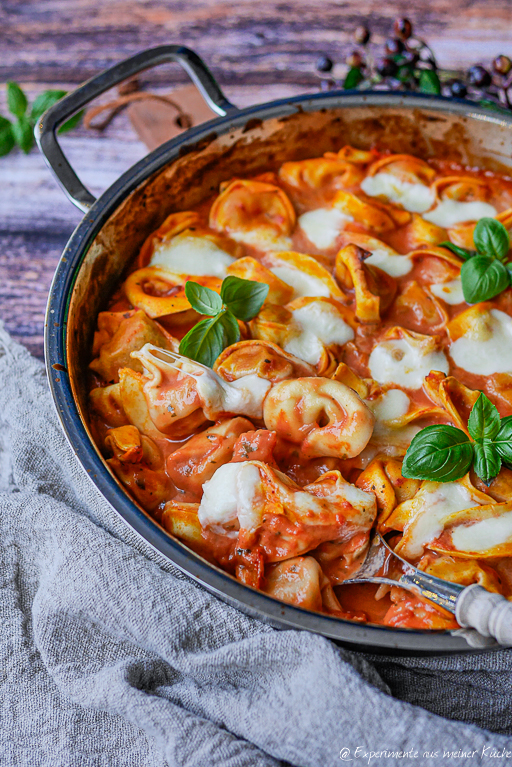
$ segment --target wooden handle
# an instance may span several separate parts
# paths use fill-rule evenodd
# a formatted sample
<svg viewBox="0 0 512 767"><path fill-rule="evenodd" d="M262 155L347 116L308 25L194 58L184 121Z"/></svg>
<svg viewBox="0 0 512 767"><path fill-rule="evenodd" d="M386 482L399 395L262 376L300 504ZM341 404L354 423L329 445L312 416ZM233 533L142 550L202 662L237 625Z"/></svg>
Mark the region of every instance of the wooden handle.
<svg viewBox="0 0 512 767"><path fill-rule="evenodd" d="M456 619L462 627L476 629L481 635L495 638L500 645L512 646L512 603L499 594L489 592L477 584L473 584L462 591L456 602Z"/></svg>

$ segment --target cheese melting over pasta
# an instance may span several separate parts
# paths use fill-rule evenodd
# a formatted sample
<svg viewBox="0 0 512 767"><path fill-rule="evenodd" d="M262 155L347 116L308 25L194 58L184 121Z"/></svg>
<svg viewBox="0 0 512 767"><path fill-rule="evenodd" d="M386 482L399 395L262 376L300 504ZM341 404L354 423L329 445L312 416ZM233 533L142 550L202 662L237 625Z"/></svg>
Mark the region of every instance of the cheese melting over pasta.
<svg viewBox="0 0 512 767"><path fill-rule="evenodd" d="M417 389L422 386L424 377L434 370L449 374L449 363L443 351L425 352L420 347L411 345L406 338L386 340L376 345L370 355L369 366L371 376L380 383L385 384L394 383L412 389Z"/></svg>
<svg viewBox="0 0 512 767"><path fill-rule="evenodd" d="M285 345L285 351L315 366L320 360L325 345L336 344L342 345L354 338L354 331L338 314L333 306L313 302L292 312L294 321L302 330L299 336L292 337Z"/></svg>
<svg viewBox="0 0 512 767"><path fill-rule="evenodd" d="M512 512L508 512L499 516L486 519L470 525L461 525L454 528L451 536L453 545L458 551L465 552L479 552L488 550L512 540Z"/></svg>
<svg viewBox="0 0 512 767"><path fill-rule="evenodd" d="M430 285L430 290L434 296L441 299L450 305L457 305L465 301L464 300L461 278L458 277L450 281L444 283L434 284Z"/></svg>
<svg viewBox="0 0 512 767"><path fill-rule="evenodd" d="M413 262L408 256L404 255L392 254L383 249L377 249L372 251L372 255L365 259L365 263L377 267L391 276L396 277L403 276L411 271L413 267Z"/></svg>
<svg viewBox="0 0 512 767"><path fill-rule="evenodd" d="M397 420L407 413L410 405L410 400L406 393L399 389L390 389L382 394L380 397L375 400L367 402L376 417L377 421L386 422Z"/></svg>
<svg viewBox="0 0 512 767"><path fill-rule="evenodd" d="M453 513L475 507L477 505L466 488L459 483L444 483L426 482L414 499L415 511L412 521L406 527L403 542L400 553L407 557L416 558L422 555L424 545L431 542L440 535L443 530L445 520Z"/></svg>
<svg viewBox="0 0 512 767"><path fill-rule="evenodd" d="M273 232L266 229L254 227L254 229L239 231L233 231L229 232L231 239L250 245L264 252L271 252L286 251L291 248L292 242L290 238Z"/></svg>
<svg viewBox="0 0 512 767"><path fill-rule="evenodd" d="M475 328L469 327L465 334L456 340L451 346L449 352L456 365L470 373L489 376L498 373L512 373L512 318L501 310L493 309L490 312L490 322L483 327L479 325Z"/></svg>
<svg viewBox="0 0 512 767"><path fill-rule="evenodd" d="M484 217L495 217L497 213L496 209L491 205L482 201L461 202L461 201L448 198L443 200L432 210L423 214L424 219L434 224L443 228L449 228L459 223L470 221L476 221Z"/></svg>
<svg viewBox="0 0 512 767"><path fill-rule="evenodd" d="M279 263L270 267L270 271L294 289L293 299L300 297L330 297L330 292L328 286L320 280L293 267L283 263Z"/></svg>
<svg viewBox="0 0 512 767"><path fill-rule="evenodd" d="M335 208L320 208L304 213L298 220L298 224L306 236L315 247L322 249L331 248L335 243L337 238L347 222L354 221L352 217Z"/></svg>
<svg viewBox="0 0 512 767"><path fill-rule="evenodd" d="M368 176L361 182L361 188L368 196L375 197L384 197L389 200L400 205L408 211L422 213L430 208L433 204L435 199L435 195L433 191L429 186L419 183L412 183L404 181L390 173L382 172L372 176Z"/></svg>
<svg viewBox="0 0 512 767"><path fill-rule="evenodd" d="M178 235L169 242L163 241L155 250L150 261L150 266L158 266L173 273L200 276L210 275L223 279L227 274L227 267L236 260L208 238L196 237L188 235Z"/></svg>
<svg viewBox="0 0 512 767"><path fill-rule="evenodd" d="M213 528L218 525L227 525L237 520L239 509L244 513L244 501L250 500L255 494L260 478L257 468L247 463L228 463L218 468L211 479L203 485L203 496L198 511L199 520L202 526L209 526Z"/></svg>

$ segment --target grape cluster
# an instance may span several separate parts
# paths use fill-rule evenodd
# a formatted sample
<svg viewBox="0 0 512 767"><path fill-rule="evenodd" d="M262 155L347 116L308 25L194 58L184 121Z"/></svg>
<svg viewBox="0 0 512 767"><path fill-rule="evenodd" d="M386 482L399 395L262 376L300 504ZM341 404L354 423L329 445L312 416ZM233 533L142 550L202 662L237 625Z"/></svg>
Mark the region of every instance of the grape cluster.
<svg viewBox="0 0 512 767"><path fill-rule="evenodd" d="M341 82L335 77L335 63L329 56L323 55L317 59L316 68L321 77L321 87L325 90L341 86L345 89L361 89L416 91L429 94L472 99L484 106L512 108L512 61L508 56L498 55L489 69L479 63L472 66L464 73L446 70L439 68L434 53L425 41L414 35L411 21L403 16L394 21L392 36L386 40L383 55L375 57L370 48L371 33L368 27L361 25L354 31L354 40L357 46L346 59L346 72Z"/></svg>

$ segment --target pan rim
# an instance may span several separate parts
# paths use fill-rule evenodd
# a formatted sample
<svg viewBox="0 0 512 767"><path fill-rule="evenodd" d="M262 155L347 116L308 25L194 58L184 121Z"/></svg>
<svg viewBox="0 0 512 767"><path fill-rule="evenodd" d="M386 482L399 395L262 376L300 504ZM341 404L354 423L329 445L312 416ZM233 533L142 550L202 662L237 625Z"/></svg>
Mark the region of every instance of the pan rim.
<svg viewBox="0 0 512 767"><path fill-rule="evenodd" d="M237 581L228 574L205 561L180 542L172 538L138 507L126 492L118 486L96 449L83 423L74 398L67 370L66 344L67 336L67 319L71 295L89 246L108 219L128 195L150 176L177 158L182 151L214 133L219 136L243 125L248 118L269 119L293 114L300 110L311 112L321 109L372 106L436 111L505 126L512 127L512 117L480 108L468 101L404 93L331 91L327 93L299 96L249 107L205 123L160 146L130 168L99 197L74 231L65 247L50 287L45 324L45 356L48 379L56 411L67 439L81 466L104 498L129 527L154 549L195 581L232 606L277 628L308 630L363 652L415 654L445 654L492 651L502 648L471 648L463 637L444 631L402 629L358 623L308 611L278 601Z"/></svg>

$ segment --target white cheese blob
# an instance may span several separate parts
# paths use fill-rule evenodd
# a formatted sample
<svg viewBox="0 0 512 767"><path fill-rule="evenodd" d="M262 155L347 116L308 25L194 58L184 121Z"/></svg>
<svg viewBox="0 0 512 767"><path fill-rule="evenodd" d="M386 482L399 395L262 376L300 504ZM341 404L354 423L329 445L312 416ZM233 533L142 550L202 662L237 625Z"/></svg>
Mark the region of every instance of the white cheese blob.
<svg viewBox="0 0 512 767"><path fill-rule="evenodd" d="M150 266L157 266L174 273L198 276L210 275L223 279L226 275L227 267L236 260L208 238L196 237L188 235L178 235L169 242L163 241L155 250L150 261Z"/></svg>
<svg viewBox="0 0 512 767"><path fill-rule="evenodd" d="M453 544L458 551L470 552L474 552L486 551L502 544L509 543L512 539L512 512L508 512L496 517L492 517L475 523L470 525L461 525L454 528L451 536Z"/></svg>
<svg viewBox="0 0 512 767"><path fill-rule="evenodd" d="M450 305L457 305L465 301L464 300L461 278L459 277L444 283L434 284L430 285L430 290L433 295Z"/></svg>
<svg viewBox="0 0 512 767"><path fill-rule="evenodd" d="M320 302L313 302L292 312L294 321L302 330L300 335L290 338L284 346L284 350L315 366L320 360L324 347L333 344L343 345L354 338L354 331L340 316L333 306Z"/></svg>
<svg viewBox="0 0 512 767"><path fill-rule="evenodd" d="M429 186L419 183L412 183L404 181L390 173L381 172L371 176L367 176L361 184L361 188L368 196L375 197L384 197L389 200L400 205L408 211L421 213L429 209L433 204L435 199L435 195L433 191Z"/></svg>
<svg viewBox="0 0 512 767"><path fill-rule="evenodd" d="M229 235L233 240L251 245L264 252L281 251L287 251L291 249L292 243L290 238L279 234L267 228L253 228L253 229L236 232L230 232Z"/></svg>
<svg viewBox="0 0 512 767"><path fill-rule="evenodd" d="M322 281L287 264L282 263L278 263L270 267L270 271L294 289L293 299L300 297L330 297L330 292L329 287Z"/></svg>
<svg viewBox="0 0 512 767"><path fill-rule="evenodd" d="M251 529L257 526L260 521L262 505L257 503L256 497L261 484L260 474L257 466L248 462L238 462L221 465L215 472L212 478L203 484L203 495L198 511L198 517L202 526L215 528L231 524L238 519L241 528Z"/></svg>
<svg viewBox="0 0 512 767"><path fill-rule="evenodd" d="M385 384L394 383L412 389L417 389L422 386L424 377L434 370L440 371L447 374L449 370L449 363L443 351L425 353L419 346L411 345L406 337L402 339L386 340L376 345L370 355L369 366L371 376L380 383Z"/></svg>
<svg viewBox="0 0 512 767"><path fill-rule="evenodd" d="M411 271L413 264L412 260L406 255L392 254L383 249L377 249L372 251L372 255L365 259L365 264L369 264L377 267L391 276L396 277L403 276Z"/></svg>
<svg viewBox="0 0 512 767"><path fill-rule="evenodd" d="M223 412L257 418L263 418L263 402L267 393L271 386L270 381L261 378L254 374L244 376L231 382L222 381L212 370L212 374L206 373L194 375L197 385L197 390L207 417L212 417Z"/></svg>
<svg viewBox="0 0 512 767"><path fill-rule="evenodd" d="M470 221L476 221L484 217L495 217L497 213L496 209L491 205L481 201L463 202L447 198L439 203L433 210L423 214L424 219L434 224L443 228L449 228L459 223Z"/></svg>
<svg viewBox="0 0 512 767"><path fill-rule="evenodd" d="M456 365L473 374L489 376L498 373L512 373L512 318L501 310L494 309L490 310L490 321L469 329L450 346L449 353Z"/></svg>
<svg viewBox="0 0 512 767"><path fill-rule="evenodd" d="M440 535L444 528L444 522L451 514L477 506L467 489L458 483L441 483L429 482L423 486L421 495L416 496L417 506L416 512L411 522L407 524L404 534L404 545L401 551L407 557L415 558L422 555L424 545L432 541Z"/></svg>
<svg viewBox="0 0 512 767"><path fill-rule="evenodd" d="M229 524L237 519L238 505L238 491L236 481L242 463L228 463L218 468L211 479L203 484L203 496L198 511L198 517L202 526L209 526Z"/></svg>
<svg viewBox="0 0 512 767"><path fill-rule="evenodd" d="M390 389L382 394L380 397L372 401L367 401L368 406L370 407L378 421L384 422L388 422L396 420L402 417L408 412L410 404L410 400L406 393L399 389Z"/></svg>
<svg viewBox="0 0 512 767"><path fill-rule="evenodd" d="M300 216L298 220L298 224L306 236L313 245L320 249L327 249L334 245L337 238L347 222L354 221L352 217L342 212L335 208L322 208L309 211Z"/></svg>

